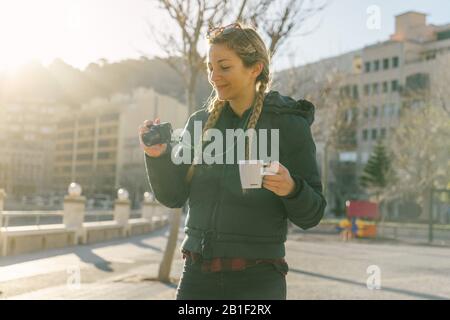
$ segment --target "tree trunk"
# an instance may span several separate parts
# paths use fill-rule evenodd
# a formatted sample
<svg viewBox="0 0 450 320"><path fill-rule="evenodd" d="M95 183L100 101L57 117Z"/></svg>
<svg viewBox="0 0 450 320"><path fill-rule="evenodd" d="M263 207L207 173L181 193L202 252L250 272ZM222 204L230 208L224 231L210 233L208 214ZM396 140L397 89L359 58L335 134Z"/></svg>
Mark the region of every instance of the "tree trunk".
<svg viewBox="0 0 450 320"><path fill-rule="evenodd" d="M329 200L327 199L328 185L328 160L329 144L325 142L324 149L322 164L322 171L323 191L323 195L326 200Z"/></svg>
<svg viewBox="0 0 450 320"><path fill-rule="evenodd" d="M424 200L422 203L422 211L419 217L419 220L422 222L427 222L430 220L432 213L431 211L430 213L430 206L431 200L432 202L430 188L426 188L425 190Z"/></svg>
<svg viewBox="0 0 450 320"><path fill-rule="evenodd" d="M171 210L170 215L170 232L169 236L164 253L163 259L160 265L158 277L158 280L162 282L170 282L170 273L175 251L177 246L178 234L179 226L181 218L181 209L176 209Z"/></svg>
<svg viewBox="0 0 450 320"><path fill-rule="evenodd" d="M169 237L163 259L160 265L159 274L158 279L163 282L168 282L169 280L170 272L176 248L181 217L181 211L184 209L175 209L177 210L172 210L170 222L170 232ZM188 87L186 91L186 100L188 104L189 115L196 111L194 99L195 93L195 89L192 84L195 82L191 81L191 83Z"/></svg>

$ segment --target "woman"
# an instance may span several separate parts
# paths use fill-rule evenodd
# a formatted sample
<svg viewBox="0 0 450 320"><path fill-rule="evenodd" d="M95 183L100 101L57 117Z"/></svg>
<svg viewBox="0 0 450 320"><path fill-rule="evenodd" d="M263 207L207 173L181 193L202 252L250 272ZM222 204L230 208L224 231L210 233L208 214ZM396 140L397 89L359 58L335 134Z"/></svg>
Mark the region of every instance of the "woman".
<svg viewBox="0 0 450 320"><path fill-rule="evenodd" d="M158 201L168 207L179 208L188 200L189 210L186 220L185 238L181 246L185 263L183 273L177 291L177 299L286 299L286 275L289 267L284 259L288 219L301 228L308 229L318 224L322 217L326 205L315 157L315 145L311 135L310 126L314 119L314 106L306 100L296 101L275 91L267 91L270 85L269 54L262 39L254 29L237 24L210 30L207 37L209 46L207 62L209 81L214 88L215 95L208 101L207 106L190 116L184 131L186 137L192 137L190 143L195 145L195 123L200 123L203 130L201 145L205 153L209 144L207 134L209 129L219 130L226 138L226 129L256 129L257 139L261 137L261 129L279 129L279 142L277 146L267 146L278 151L280 165L276 174L263 176L262 188L242 190L237 161L239 157L233 153L231 164L225 160L227 153L238 150L234 139L225 143L223 150L214 150L212 157L219 160L214 163L174 164L172 156L172 146L164 144L147 147L142 143L149 180ZM148 131L153 122L146 120L140 128L140 135ZM247 139L245 146L245 159L249 159L250 145ZM185 148L175 154L181 155L188 150L195 156L192 148Z"/></svg>

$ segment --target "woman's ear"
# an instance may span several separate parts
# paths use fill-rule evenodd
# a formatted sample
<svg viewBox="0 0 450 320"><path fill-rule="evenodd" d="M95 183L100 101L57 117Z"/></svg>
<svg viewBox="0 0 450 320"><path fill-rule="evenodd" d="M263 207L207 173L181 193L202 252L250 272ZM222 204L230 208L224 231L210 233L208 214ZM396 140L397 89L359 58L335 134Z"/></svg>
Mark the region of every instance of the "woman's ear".
<svg viewBox="0 0 450 320"><path fill-rule="evenodd" d="M255 77L255 79L260 75L263 69L263 67L264 67L262 62L257 62L253 67L253 74Z"/></svg>

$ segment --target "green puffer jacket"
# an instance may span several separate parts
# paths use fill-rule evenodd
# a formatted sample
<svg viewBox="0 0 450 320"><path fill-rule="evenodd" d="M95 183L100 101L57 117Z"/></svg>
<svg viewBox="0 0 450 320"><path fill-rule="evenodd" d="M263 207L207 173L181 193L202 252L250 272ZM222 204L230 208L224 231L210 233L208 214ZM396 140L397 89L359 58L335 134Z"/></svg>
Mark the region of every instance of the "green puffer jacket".
<svg viewBox="0 0 450 320"><path fill-rule="evenodd" d="M317 225L323 216L326 202L322 194L322 186L316 162L316 148L311 133L310 126L314 120L314 105L306 100L295 100L280 94L276 91L270 91L265 97L263 109L255 129L279 129L279 161L288 169L296 184L295 190L289 196L281 197L264 188L242 190L237 162L233 164L197 164L190 184L186 183L185 179L189 164L174 164L171 159L171 153L173 146L169 146L168 151L158 158L145 157L146 168L150 184L157 200L165 206L173 208L182 207L188 199L189 208L185 230L186 235L181 248L202 254L206 258L219 257L278 258L285 256L285 244L287 233L287 218L303 229L308 229ZM241 118L236 115L227 103L215 127L221 131L225 138L225 129L243 128L252 109L247 110ZM200 121L204 124L208 116L206 109L201 109L190 117L184 130L189 133L194 141L194 121ZM235 142L234 147L235 159L237 154Z"/></svg>

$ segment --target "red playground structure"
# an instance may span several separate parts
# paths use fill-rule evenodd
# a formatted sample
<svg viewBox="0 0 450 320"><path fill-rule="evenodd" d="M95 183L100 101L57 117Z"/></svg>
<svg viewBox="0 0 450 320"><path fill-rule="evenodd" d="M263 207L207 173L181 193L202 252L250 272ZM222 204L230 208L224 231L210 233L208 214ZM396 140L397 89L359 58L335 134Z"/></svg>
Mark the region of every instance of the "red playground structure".
<svg viewBox="0 0 450 320"><path fill-rule="evenodd" d="M362 238L371 238L376 237L377 230L376 223L380 216L379 211L378 204L376 203L364 200L351 200L346 202L346 212L347 218L340 221L337 227L343 240L348 240L355 237Z"/></svg>

